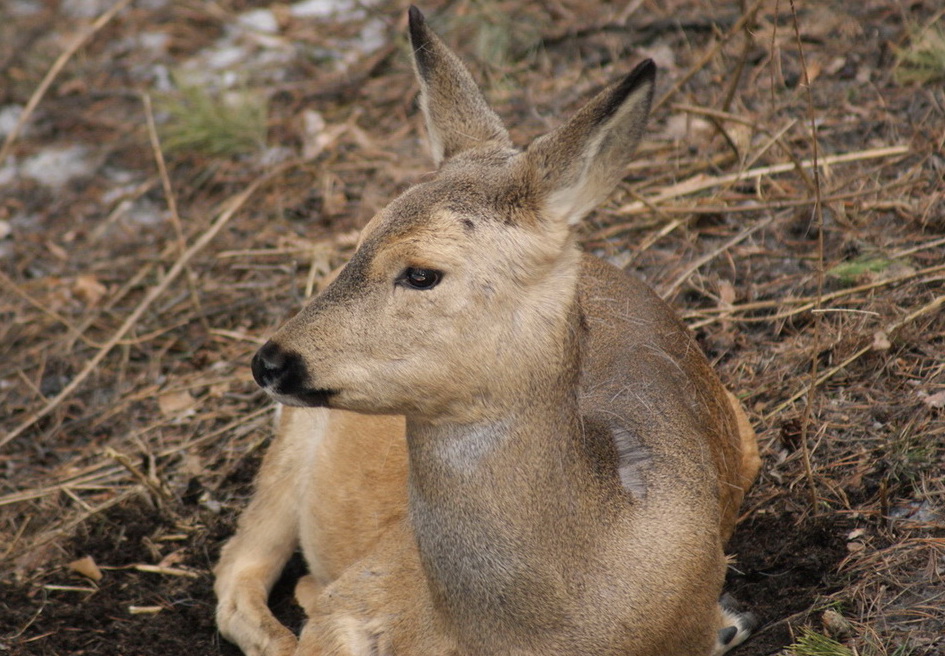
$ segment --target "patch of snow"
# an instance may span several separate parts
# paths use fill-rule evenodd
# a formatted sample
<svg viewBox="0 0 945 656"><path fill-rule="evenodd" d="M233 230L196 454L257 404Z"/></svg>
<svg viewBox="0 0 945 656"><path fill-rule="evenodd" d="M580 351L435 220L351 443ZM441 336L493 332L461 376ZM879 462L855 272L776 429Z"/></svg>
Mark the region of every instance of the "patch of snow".
<svg viewBox="0 0 945 656"><path fill-rule="evenodd" d="M110 8L113 3L111 0L70 0L61 4L61 9L65 15L75 18L96 18Z"/></svg>
<svg viewBox="0 0 945 656"><path fill-rule="evenodd" d="M148 52L152 54L164 54L170 41L169 34L162 32L143 32L136 35L136 39L140 49Z"/></svg>
<svg viewBox="0 0 945 656"><path fill-rule="evenodd" d="M295 154L293 150L287 147L281 146L275 146L268 148L261 153L260 160L261 164L265 166L274 166L283 162L287 161L292 158Z"/></svg>
<svg viewBox="0 0 945 656"><path fill-rule="evenodd" d="M0 137L5 136L13 131L24 108L19 105L7 105L0 108Z"/></svg>
<svg viewBox="0 0 945 656"><path fill-rule="evenodd" d="M246 47L233 44L232 46L228 44L206 51L206 55L203 59L203 64L213 69L224 69L232 67L248 58L249 53Z"/></svg>
<svg viewBox="0 0 945 656"><path fill-rule="evenodd" d="M365 54L371 54L382 48L388 41L390 34L386 22L378 18L367 21L360 32L360 38L354 45L358 48Z"/></svg>
<svg viewBox="0 0 945 656"><path fill-rule="evenodd" d="M301 51L298 44L293 44L281 35L278 18L271 9L261 8L243 12L226 28L224 35L213 44L198 52L180 67L181 75L177 80L180 84L207 86L219 89L231 88L249 80L281 81L285 77L288 67ZM319 58L334 60L342 70L358 58L375 52L389 41L389 29L384 20L373 18L365 22L358 37L318 51ZM346 21L364 20L368 15L366 9L376 4L378 0L302 0L289 6L290 16L306 20L328 19ZM158 78L157 82L163 83L167 80Z"/></svg>
<svg viewBox="0 0 945 656"><path fill-rule="evenodd" d="M274 34L278 32L279 28L277 19L274 13L268 9L256 9L245 12L237 17L237 24L243 28L256 31L270 34Z"/></svg>
<svg viewBox="0 0 945 656"><path fill-rule="evenodd" d="M135 202L132 208L128 211L125 223L135 226L140 226L147 227L156 226L168 220L170 216L169 210L146 198L142 198Z"/></svg>
<svg viewBox="0 0 945 656"><path fill-rule="evenodd" d="M41 228L42 220L40 216L34 213L35 214L18 214L12 217L10 223L14 230L26 232L35 232Z"/></svg>
<svg viewBox="0 0 945 656"><path fill-rule="evenodd" d="M63 186L74 179L91 175L94 171L94 166L90 160L88 148L75 144L74 146L48 148L24 160L20 168L21 174L46 186L54 188Z"/></svg>
<svg viewBox="0 0 945 656"><path fill-rule="evenodd" d="M169 69L164 64L156 64L150 71L153 80L152 87L154 91L166 93L174 89L174 86Z"/></svg>
<svg viewBox="0 0 945 656"><path fill-rule="evenodd" d="M18 172L18 167L14 158L10 157L6 163L0 165L0 188L11 184L16 180Z"/></svg>
<svg viewBox="0 0 945 656"><path fill-rule="evenodd" d="M41 12L44 7L44 2L37 0L10 0L7 8L11 16L23 17L24 16L30 16Z"/></svg>
<svg viewBox="0 0 945 656"><path fill-rule="evenodd" d="M357 3L352 0L303 0L294 4L290 8L290 14L297 18L320 19L335 17L349 19L363 19L364 13Z"/></svg>

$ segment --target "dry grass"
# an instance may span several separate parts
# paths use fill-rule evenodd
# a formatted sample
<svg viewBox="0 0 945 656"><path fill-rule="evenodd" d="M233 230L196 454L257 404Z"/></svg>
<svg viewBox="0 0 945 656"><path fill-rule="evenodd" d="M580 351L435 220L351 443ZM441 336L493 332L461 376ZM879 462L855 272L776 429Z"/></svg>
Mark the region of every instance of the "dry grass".
<svg viewBox="0 0 945 656"><path fill-rule="evenodd" d="M329 268L350 256L356 231L373 212L428 168L403 41L403 6L385 2L355 17L303 20L279 9L276 33L233 35L232 25L251 3L233 1L123 6L97 20L64 16L52 4L0 28L0 65L17 84L0 87L0 105L24 106L20 128L9 133L0 152L0 177L17 167L0 198L0 266L0 555L6 601L0 601L0 648L15 653L174 653L167 631L199 636L205 653L234 653L213 639L209 567L247 497L248 485L269 436L271 409L250 379L248 360L262 339L299 306ZM770 654L794 641L795 653L940 654L945 648L945 482L945 312L945 97L937 82L901 78L906 55L923 43L911 25L938 31L933 3L800 3L771 0L720 5L697 0L609 5L573 0L543 4L460 0L423 6L450 42L467 57L520 144L547 129L642 55L660 63L661 99L646 142L615 198L584 227L584 245L641 275L674 304L751 414L761 439L765 467L746 506L732 585L767 624L738 654ZM247 87L266 93L268 148L233 157L199 147L158 154L155 147L170 123L157 104L151 130L141 93L158 91L162 76L226 37L248 49L236 66ZM26 164L45 148L83 145L90 172L56 188L26 176ZM814 613L826 604L839 607L854 629L828 651L802 651L826 630ZM811 553L824 579L790 588L785 583ZM82 578L65 564L89 554L103 570L101 583ZM384 43L357 55L371 20ZM45 78L31 58L59 51ZM107 633L124 646L113 652L95 640ZM764 583L774 578L786 589L783 598Z"/></svg>

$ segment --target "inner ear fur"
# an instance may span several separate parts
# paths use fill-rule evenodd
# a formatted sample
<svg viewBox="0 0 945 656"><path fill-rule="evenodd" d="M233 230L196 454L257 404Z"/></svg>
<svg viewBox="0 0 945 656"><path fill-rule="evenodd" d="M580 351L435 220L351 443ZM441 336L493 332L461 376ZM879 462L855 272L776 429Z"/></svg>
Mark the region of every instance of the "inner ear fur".
<svg viewBox="0 0 945 656"><path fill-rule="evenodd" d="M565 124L533 142L526 152L527 165L532 171L535 190L544 206L544 214L573 225L606 199L623 177L625 168L631 160L644 131L653 97L656 68L651 59L641 63L625 78L603 90Z"/></svg>
<svg viewBox="0 0 945 656"><path fill-rule="evenodd" d="M488 104L467 68L461 61L436 35L428 26L423 14L412 5L409 10L409 31L415 72L420 86L420 105L425 118L434 163L439 166L447 159L466 150L487 144L511 148L511 141L503 123Z"/></svg>

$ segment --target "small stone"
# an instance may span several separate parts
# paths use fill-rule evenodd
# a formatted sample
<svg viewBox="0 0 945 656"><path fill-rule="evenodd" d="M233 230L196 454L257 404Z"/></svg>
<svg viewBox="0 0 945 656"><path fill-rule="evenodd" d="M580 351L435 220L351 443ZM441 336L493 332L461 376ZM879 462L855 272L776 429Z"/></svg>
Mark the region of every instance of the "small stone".
<svg viewBox="0 0 945 656"><path fill-rule="evenodd" d="M835 639L840 640L847 639L853 635L853 628L851 623L838 612L831 609L824 611L821 618L824 628L828 634Z"/></svg>

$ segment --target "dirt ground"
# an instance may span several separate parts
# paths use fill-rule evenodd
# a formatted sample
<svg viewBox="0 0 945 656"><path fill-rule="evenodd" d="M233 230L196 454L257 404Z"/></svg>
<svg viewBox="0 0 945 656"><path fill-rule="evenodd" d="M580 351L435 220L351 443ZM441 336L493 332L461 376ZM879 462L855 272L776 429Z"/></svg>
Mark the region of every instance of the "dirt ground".
<svg viewBox="0 0 945 656"><path fill-rule="evenodd" d="M255 349L352 251L356 232L385 201L430 169L404 37L406 5L390 2L121 1L87 0L11 0L0 12L0 348L0 654L239 654L214 630L211 568L252 490L252 479L271 435L272 406L252 382L248 364ZM931 49L944 26L939 0L664 2L433 0L422 7L432 24L468 62L519 145L544 132L646 55L660 68L657 99L645 144L616 195L583 226L583 245L643 277L683 315L731 389L742 398L758 431L764 464L733 542L728 592L762 624L737 656L781 653L895 656L945 654L945 115L945 35L936 68L916 69L911 55ZM305 565L296 557L271 597L281 619L296 630L303 619L289 592ZM89 556L102 576L96 581L70 562ZM815 650L818 635L835 642Z"/></svg>

